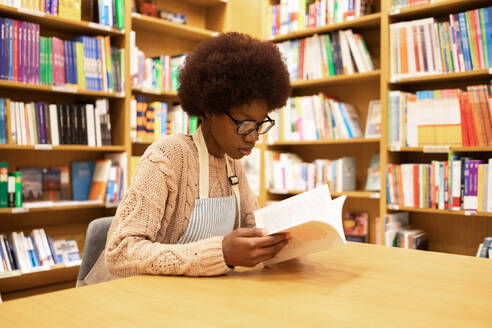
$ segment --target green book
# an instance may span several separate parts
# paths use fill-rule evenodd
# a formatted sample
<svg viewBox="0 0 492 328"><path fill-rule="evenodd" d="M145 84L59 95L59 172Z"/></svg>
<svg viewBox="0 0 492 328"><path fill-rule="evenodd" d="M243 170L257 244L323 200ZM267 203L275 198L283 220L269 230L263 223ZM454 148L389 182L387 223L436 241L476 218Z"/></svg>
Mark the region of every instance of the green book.
<svg viewBox="0 0 492 328"><path fill-rule="evenodd" d="M22 173L20 172L14 172L12 173L15 179L15 207L22 207Z"/></svg>
<svg viewBox="0 0 492 328"><path fill-rule="evenodd" d="M324 35L325 43L325 49L327 57L327 63L329 74L329 76L333 76L336 75L335 66L333 58L333 52L330 34L326 34Z"/></svg>
<svg viewBox="0 0 492 328"><path fill-rule="evenodd" d="M483 52L484 66L485 67L490 67L488 51L487 42L487 31L485 25L485 12L484 8L480 8L478 11L479 20L481 32L481 39Z"/></svg>
<svg viewBox="0 0 492 328"><path fill-rule="evenodd" d="M477 70L479 66L478 63L479 65L477 54L477 48L476 50L474 39L476 31L475 30L472 26L473 24L470 11L466 11L465 14L466 27L468 32L467 34L468 36L468 41L470 48L470 53L471 57L472 67L473 70Z"/></svg>
<svg viewBox="0 0 492 328"><path fill-rule="evenodd" d="M116 14L116 27L119 29L124 29L125 21L124 2L124 0L115 0Z"/></svg>
<svg viewBox="0 0 492 328"><path fill-rule="evenodd" d="M8 206L8 163L4 162L0 162L0 208L7 208Z"/></svg>

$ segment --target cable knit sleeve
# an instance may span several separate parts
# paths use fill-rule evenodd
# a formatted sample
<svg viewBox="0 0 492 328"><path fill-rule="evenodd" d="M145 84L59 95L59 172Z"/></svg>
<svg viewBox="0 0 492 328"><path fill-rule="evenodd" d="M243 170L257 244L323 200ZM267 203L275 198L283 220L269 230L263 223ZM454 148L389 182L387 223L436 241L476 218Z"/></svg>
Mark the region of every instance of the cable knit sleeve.
<svg viewBox="0 0 492 328"><path fill-rule="evenodd" d="M176 176L171 161L157 149L152 150L152 145L142 157L138 165L135 175L129 188L118 208L109 232L106 247L106 264L109 274L121 277L140 274L206 276L220 275L230 271L224 260L222 250L222 237L215 237L188 244L163 244L157 241L158 234L165 232L176 204L176 197L177 189Z"/></svg>
<svg viewBox="0 0 492 328"><path fill-rule="evenodd" d="M239 161L235 161L235 165L238 170L237 174L239 178L239 188L241 200L240 202L241 208L241 221L243 227L255 227L256 225L253 211L259 208L258 201L256 195L252 191L247 179L243 166Z"/></svg>

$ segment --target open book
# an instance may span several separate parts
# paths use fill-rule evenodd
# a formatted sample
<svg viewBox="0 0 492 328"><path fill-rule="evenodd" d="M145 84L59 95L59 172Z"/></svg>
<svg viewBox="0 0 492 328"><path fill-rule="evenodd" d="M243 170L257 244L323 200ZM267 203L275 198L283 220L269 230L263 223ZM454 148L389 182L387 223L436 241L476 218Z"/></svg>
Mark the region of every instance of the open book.
<svg viewBox="0 0 492 328"><path fill-rule="evenodd" d="M293 239L271 260L264 262L265 265L277 263L308 254L342 245L346 243L342 221L342 208L346 197L345 195L332 200L328 187L325 185L292 197L274 204L268 207L257 210L254 213L257 227L265 230L268 235L281 232L289 232Z"/></svg>

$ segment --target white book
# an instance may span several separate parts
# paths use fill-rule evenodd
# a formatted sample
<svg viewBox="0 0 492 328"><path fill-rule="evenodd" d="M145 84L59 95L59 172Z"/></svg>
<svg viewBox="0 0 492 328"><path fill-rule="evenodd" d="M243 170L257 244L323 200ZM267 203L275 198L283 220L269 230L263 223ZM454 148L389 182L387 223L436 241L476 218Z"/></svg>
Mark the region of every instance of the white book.
<svg viewBox="0 0 492 328"><path fill-rule="evenodd" d="M18 134L16 120L16 113L14 105L11 101L9 103L8 101L9 107L10 108L5 108L5 113L7 113L7 111L10 111L10 122L11 134L12 144L18 144L17 137L18 139Z"/></svg>
<svg viewBox="0 0 492 328"><path fill-rule="evenodd" d="M60 144L59 141L58 120L57 109L57 105L55 104L50 104L49 106L49 110L51 134L52 144L53 146L57 146Z"/></svg>
<svg viewBox="0 0 492 328"><path fill-rule="evenodd" d="M43 242L42 241L41 236L39 232L39 229L33 229L31 236L35 244L37 249L40 262L40 264L44 266L50 266L48 254Z"/></svg>
<svg viewBox="0 0 492 328"><path fill-rule="evenodd" d="M406 207L413 207L417 205L415 204L414 203L414 192L413 183L414 179L413 174L413 168L414 164L402 164L401 167L402 172L403 194L403 200L404 204L402 204Z"/></svg>
<svg viewBox="0 0 492 328"><path fill-rule="evenodd" d="M488 185L487 185L489 177L488 176L489 172L489 168L490 164L482 164L484 165L483 172L483 177L482 204L482 211L487 211L488 203Z"/></svg>
<svg viewBox="0 0 492 328"><path fill-rule="evenodd" d="M53 265L55 264L54 257L55 255L52 253L51 248L49 245L48 238L45 232L44 228L39 228L41 229L38 229L45 249L46 249L48 253L49 262L52 266Z"/></svg>
<svg viewBox="0 0 492 328"><path fill-rule="evenodd" d="M350 53L349 47L345 31L339 31L340 46L341 50L342 60L344 72L344 74L352 74L355 72L352 60Z"/></svg>
<svg viewBox="0 0 492 328"><path fill-rule="evenodd" d="M487 204L486 211L488 212L492 212L492 159L491 157L488 161L488 171L487 194Z"/></svg>
<svg viewBox="0 0 492 328"><path fill-rule="evenodd" d="M452 205L452 209L455 210L460 210L460 200L461 194L460 196L461 184L461 160L455 160L453 161L452 162L452 176L451 189Z"/></svg>
<svg viewBox="0 0 492 328"><path fill-rule="evenodd" d="M317 188L289 198L264 208L255 211L256 226L262 229L269 235L282 232L289 232L292 238L288 244L272 259L264 262L265 265L269 265L312 253L346 244L342 223L342 212L343 204L346 198L345 195L332 200L327 185Z"/></svg>
<svg viewBox="0 0 492 328"><path fill-rule="evenodd" d="M4 240L3 242L4 236L2 235L0 235L0 247L5 259L5 261L4 263L0 263L0 272L12 271L12 266L11 268L10 262L7 251L7 248L5 247Z"/></svg>
<svg viewBox="0 0 492 328"><path fill-rule="evenodd" d="M355 61L356 67L357 65L357 70L361 73L367 72L370 70L369 69L366 65L363 57L363 53L361 53L359 47L357 46L357 42L351 29L344 32L350 48L350 51Z"/></svg>
<svg viewBox="0 0 492 328"><path fill-rule="evenodd" d="M94 105L92 104L86 104L85 106L87 123L86 121L87 132L87 136L88 146L96 146L96 141L95 114Z"/></svg>

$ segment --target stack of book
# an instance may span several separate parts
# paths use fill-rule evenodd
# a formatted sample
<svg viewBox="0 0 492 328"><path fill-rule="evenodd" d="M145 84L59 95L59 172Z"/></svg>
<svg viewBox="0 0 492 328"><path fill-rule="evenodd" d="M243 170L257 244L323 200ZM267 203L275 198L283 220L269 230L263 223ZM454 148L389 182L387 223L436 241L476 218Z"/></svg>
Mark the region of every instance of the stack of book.
<svg viewBox="0 0 492 328"><path fill-rule="evenodd" d="M428 18L391 24L390 29L391 79L396 80L404 78L443 73L461 72L474 70L487 69L492 66L492 7L488 7L449 15L449 21L436 22L434 18Z"/></svg>
<svg viewBox="0 0 492 328"><path fill-rule="evenodd" d="M408 163L399 165L388 164L386 172L387 176L387 205L417 208L426 208L492 212L492 159L484 160L477 160L466 157L460 157L456 155L450 155L449 161L433 161L429 164L420 164Z"/></svg>
<svg viewBox="0 0 492 328"><path fill-rule="evenodd" d="M79 0L48 0L32 1L10 0L0 0L0 4L17 8L19 10L32 11L42 15L46 14L79 21L81 20L98 23L107 26L111 26L120 29L124 29L124 0L85 1Z"/></svg>
<svg viewBox="0 0 492 328"><path fill-rule="evenodd" d="M0 162L0 208L15 207L19 208L22 207L22 173L18 171L14 172L8 172L8 163L4 162Z"/></svg>
<svg viewBox="0 0 492 328"><path fill-rule="evenodd" d="M358 138L363 136L357 111L353 105L346 103L339 102L321 93L318 95L301 97L289 98L285 107L271 114L271 118L276 120L276 124L272 130L268 134L268 142L273 143L277 141L321 140L332 140Z"/></svg>
<svg viewBox="0 0 492 328"><path fill-rule="evenodd" d="M0 79L16 82L62 86L75 86L89 90L122 92L124 88L124 49L112 48L109 36L99 36L95 37L81 36L73 40L65 40L55 37L46 37L40 36L40 28L38 24L6 18L0 18Z"/></svg>
<svg viewBox="0 0 492 328"><path fill-rule="evenodd" d="M8 236L5 234L0 234L0 274L5 273L14 273L17 269L23 274L37 271L48 270L55 264L64 264L68 266L80 265L81 259L77 244L74 239L68 239L54 240L46 234L43 228L32 230L31 235L25 235L23 231L17 232L11 232Z"/></svg>
<svg viewBox="0 0 492 328"><path fill-rule="evenodd" d="M195 116L190 116L180 108L182 106L174 105L170 111L166 102L157 102L147 103L145 97L138 97L131 100L131 137L134 142L141 142L150 143L164 135L170 135L178 133L185 134L192 134L196 129L198 125L198 118Z"/></svg>
<svg viewBox="0 0 492 328"><path fill-rule="evenodd" d="M369 72L374 70L374 65L362 35L353 32L350 29L326 34L316 34L310 37L299 39L285 41L277 44L282 53L292 81L298 80L319 79L330 76L345 74L352 74L356 72L364 73Z"/></svg>
<svg viewBox="0 0 492 328"><path fill-rule="evenodd" d="M51 104L40 102L33 102L25 103L0 98L0 144L23 145L49 144L55 146L62 144L75 144L93 146L112 145L110 116L109 109L109 103L107 99L100 99L92 103L70 104Z"/></svg>
<svg viewBox="0 0 492 328"><path fill-rule="evenodd" d="M296 192L310 190L322 185L327 184L331 192L336 192L351 191L355 190L355 158L351 157L345 157L335 160L328 160L320 159L310 163L303 162L297 155L290 153L279 153L271 151L265 151L266 180L267 188L272 192L284 193L293 191Z"/></svg>
<svg viewBox="0 0 492 328"><path fill-rule="evenodd" d="M459 89L429 90L419 91L414 94L400 91L390 91L389 96L389 133L388 137L389 145L394 148L442 145L455 146L492 146L492 85L467 86L467 92Z"/></svg>
<svg viewBox="0 0 492 328"><path fill-rule="evenodd" d="M142 91L150 91L154 90L159 91L164 90L173 91L177 91L179 87L178 77L180 68L184 64L187 54L183 54L171 56L167 55L162 55L149 58L145 56L144 52L136 46L135 33L133 30L130 35L130 45L131 61L130 70L132 86L133 89L142 89Z"/></svg>
<svg viewBox="0 0 492 328"><path fill-rule="evenodd" d="M267 21L271 27L271 37L313 27L320 27L329 24L339 23L348 20L359 18L372 12L375 1L371 0L320 0L316 1L304 0L283 0L278 4L274 4L268 8L267 17Z"/></svg>
<svg viewBox="0 0 492 328"><path fill-rule="evenodd" d="M422 230L412 228L409 222L409 212L399 212L397 213L389 214L385 215L384 219L385 241L385 245L388 246L412 249L428 250L428 238L427 233Z"/></svg>

